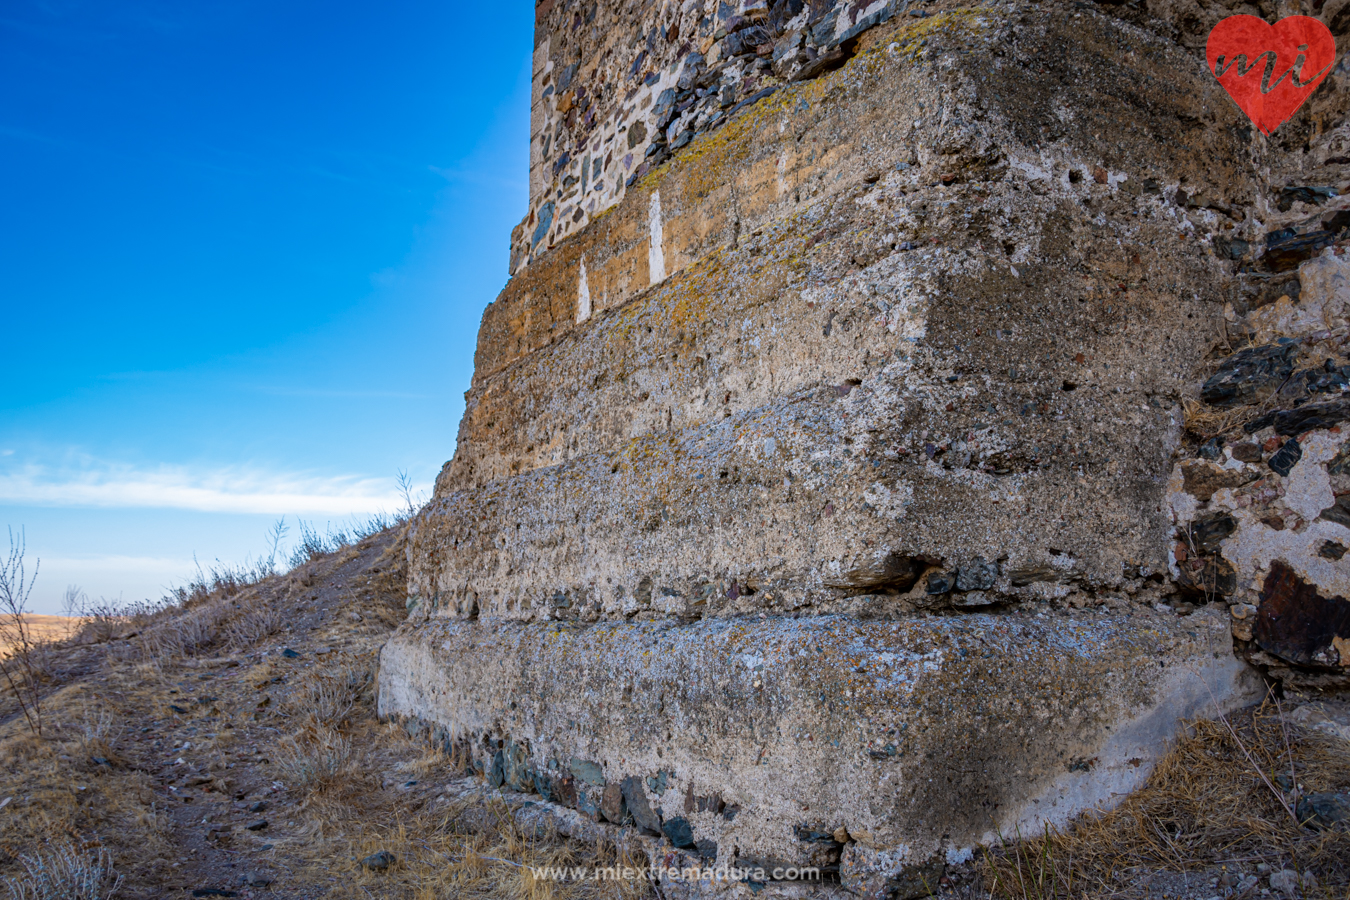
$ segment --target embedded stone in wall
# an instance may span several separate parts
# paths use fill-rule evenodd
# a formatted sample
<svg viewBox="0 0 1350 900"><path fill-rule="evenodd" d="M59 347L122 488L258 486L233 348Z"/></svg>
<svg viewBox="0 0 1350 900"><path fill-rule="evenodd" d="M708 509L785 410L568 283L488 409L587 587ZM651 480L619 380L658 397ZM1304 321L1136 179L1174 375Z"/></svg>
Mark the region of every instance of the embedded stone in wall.
<svg viewBox="0 0 1350 900"><path fill-rule="evenodd" d="M1320 595L1317 586L1302 580L1290 566L1276 559L1271 565L1263 586L1252 638L1264 650L1287 662L1299 665L1340 670L1350 667L1350 602L1343 597L1325 597Z"/></svg>

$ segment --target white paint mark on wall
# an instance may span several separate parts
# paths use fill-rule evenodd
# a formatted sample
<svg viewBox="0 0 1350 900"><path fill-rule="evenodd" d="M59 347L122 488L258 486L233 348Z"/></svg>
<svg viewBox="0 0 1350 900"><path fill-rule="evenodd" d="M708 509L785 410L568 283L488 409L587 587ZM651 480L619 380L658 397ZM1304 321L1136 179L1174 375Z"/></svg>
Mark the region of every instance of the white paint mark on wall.
<svg viewBox="0 0 1350 900"><path fill-rule="evenodd" d="M650 202L649 219L650 238L649 245L649 262L650 282L653 286L665 280L666 274L663 246L662 217L661 206L659 191L653 191Z"/></svg>
<svg viewBox="0 0 1350 900"><path fill-rule="evenodd" d="M588 283L587 273L583 257L580 263L579 278L577 324L584 322L591 316L592 306Z"/></svg>

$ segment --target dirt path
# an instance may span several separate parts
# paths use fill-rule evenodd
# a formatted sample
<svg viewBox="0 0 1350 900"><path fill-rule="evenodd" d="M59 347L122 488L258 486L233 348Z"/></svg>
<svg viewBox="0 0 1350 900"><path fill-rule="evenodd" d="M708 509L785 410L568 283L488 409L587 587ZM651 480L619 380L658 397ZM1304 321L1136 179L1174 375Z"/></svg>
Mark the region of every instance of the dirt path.
<svg viewBox="0 0 1350 900"><path fill-rule="evenodd" d="M315 799L306 789L277 780L285 736L312 727L340 729L346 745L361 744L363 765L395 768L418 758L425 751L375 722L371 690L377 649L403 616L398 537L385 534L232 597L210 598L182 615L214 619L215 635L187 655L154 653L173 636L152 634L156 629L186 631L191 627L167 619L136 635L95 648L73 646L55 650L48 664L55 677L44 701L44 740L29 735L14 710L0 710L9 721L0 734L6 766L0 767L0 826L0 875L14 875L16 857L62 834L111 846L125 884L118 896L156 898L169 895L329 897L345 876L319 857L328 849L307 808ZM305 697L327 672L351 673L359 682L347 699L350 709L341 722L311 722ZM267 608L275 618L254 646L239 646L251 610ZM73 623L59 617L34 617L43 635L67 637ZM204 616L209 604L227 607L225 616Z"/></svg>

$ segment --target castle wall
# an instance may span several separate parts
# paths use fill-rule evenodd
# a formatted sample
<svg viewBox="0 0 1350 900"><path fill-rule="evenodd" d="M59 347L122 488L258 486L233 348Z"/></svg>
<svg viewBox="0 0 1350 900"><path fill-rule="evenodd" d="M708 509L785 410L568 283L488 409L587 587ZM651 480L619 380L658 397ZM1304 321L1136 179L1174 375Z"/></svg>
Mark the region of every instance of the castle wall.
<svg viewBox="0 0 1350 900"><path fill-rule="evenodd" d="M1008 835L1042 833L1047 822L1060 827L1083 809L1110 803L1141 785L1180 721L1258 697L1250 676L1229 651L1226 620L1213 614L1166 622L1144 633L1121 621L1072 622L999 616L894 620L823 617L772 620L753 629L737 619L711 618L696 623L614 622L587 629L509 623L485 632L466 622L438 619L417 636L401 634L384 653L380 708L433 722L442 735L504 734L502 747L475 745L485 774L514 790L536 793L601 818L606 796L638 782L662 831L689 827L705 865L817 866L838 871L855 890L889 868L968 858L973 848ZM611 820L624 821L612 800Z"/></svg>
<svg viewBox="0 0 1350 900"><path fill-rule="evenodd" d="M446 743L469 751L487 779L620 827L655 830L691 859L823 861L859 896L889 896L1004 829L1035 830L1132 790L1186 718L1252 700L1260 672L1295 691L1336 692L1350 686L1350 603L1347 598L1350 255L1350 70L1343 66L1274 140L1259 137L1194 56L1220 7L1156 3L1152 10L998 3L967 9L825 3L793 13L836 15L782 74L759 52L734 60L775 88L675 146L708 98L693 87L694 115L618 184L603 159L595 209L515 260L515 277L485 313L457 450L410 533L410 619L381 654L381 712L423 721ZM639 33L660 87L698 52L713 70L733 30L692 3L541 5L535 119L554 140L604 142L638 95L613 91ZM555 182L541 143L532 159L532 204L581 187ZM780 37L798 26L773 11L720 6ZM1344 33L1350 16L1329 3L1323 15Z"/></svg>

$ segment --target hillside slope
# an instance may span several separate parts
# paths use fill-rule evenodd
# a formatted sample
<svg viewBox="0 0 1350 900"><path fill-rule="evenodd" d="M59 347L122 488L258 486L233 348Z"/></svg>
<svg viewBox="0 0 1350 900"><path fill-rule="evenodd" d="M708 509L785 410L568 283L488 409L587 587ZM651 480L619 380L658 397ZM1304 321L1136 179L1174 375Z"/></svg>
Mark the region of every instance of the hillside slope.
<svg viewBox="0 0 1350 900"><path fill-rule="evenodd" d="M566 863L578 850L554 839L526 838L516 825L447 759L374 717L372 695L376 651L403 616L405 540L402 531L392 529L255 585L219 586L142 621L125 623L115 640L91 644L75 639L43 648L42 736L33 735L9 693L0 698L0 897L5 879L33 884L25 865L66 851L88 870L102 847L123 883L116 896L130 899L186 896L357 897L509 896L528 892L526 863ZM362 866L359 861L384 849L396 858L386 871ZM515 865L478 860L479 854L510 859Z"/></svg>

